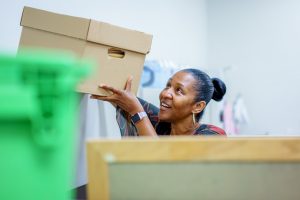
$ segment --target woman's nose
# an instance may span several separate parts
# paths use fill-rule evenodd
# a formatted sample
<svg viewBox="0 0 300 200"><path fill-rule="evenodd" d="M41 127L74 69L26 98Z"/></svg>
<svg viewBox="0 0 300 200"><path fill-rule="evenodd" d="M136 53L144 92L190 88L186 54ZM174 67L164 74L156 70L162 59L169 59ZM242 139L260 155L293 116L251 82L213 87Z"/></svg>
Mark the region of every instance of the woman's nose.
<svg viewBox="0 0 300 200"><path fill-rule="evenodd" d="M171 88L167 89L166 89L161 92L161 96L167 98L172 98L172 95Z"/></svg>

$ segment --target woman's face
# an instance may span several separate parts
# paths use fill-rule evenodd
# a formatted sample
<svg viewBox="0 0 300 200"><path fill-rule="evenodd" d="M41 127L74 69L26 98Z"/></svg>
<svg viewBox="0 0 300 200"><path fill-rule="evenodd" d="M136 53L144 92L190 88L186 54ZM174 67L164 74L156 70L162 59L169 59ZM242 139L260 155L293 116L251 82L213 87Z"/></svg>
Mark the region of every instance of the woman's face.
<svg viewBox="0 0 300 200"><path fill-rule="evenodd" d="M161 121L172 122L178 122L187 118L187 117L191 117L192 113L193 106L195 103L194 101L196 93L193 87L195 83L194 77L190 74L186 72L177 72L174 76L170 78L165 87L160 94L159 99L160 97L160 111L158 116Z"/></svg>

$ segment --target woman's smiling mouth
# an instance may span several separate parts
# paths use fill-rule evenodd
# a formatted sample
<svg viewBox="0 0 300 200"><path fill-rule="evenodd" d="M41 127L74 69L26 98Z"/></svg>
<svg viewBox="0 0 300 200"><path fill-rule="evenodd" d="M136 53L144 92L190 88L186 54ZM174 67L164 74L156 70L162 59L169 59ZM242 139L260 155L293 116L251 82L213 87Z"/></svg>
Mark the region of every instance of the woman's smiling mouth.
<svg viewBox="0 0 300 200"><path fill-rule="evenodd" d="M165 110L171 108L171 106L163 101L161 101L160 108L160 110Z"/></svg>

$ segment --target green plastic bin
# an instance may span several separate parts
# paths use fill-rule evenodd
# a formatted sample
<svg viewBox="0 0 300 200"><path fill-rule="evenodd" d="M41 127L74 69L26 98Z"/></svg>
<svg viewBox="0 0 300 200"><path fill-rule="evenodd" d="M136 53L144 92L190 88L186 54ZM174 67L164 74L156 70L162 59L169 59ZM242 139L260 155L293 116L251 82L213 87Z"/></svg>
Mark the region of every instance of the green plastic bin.
<svg viewBox="0 0 300 200"><path fill-rule="evenodd" d="M26 52L18 53L18 57L0 54L0 174L0 200L61 200L72 199L71 188L71 183L74 179L75 175L75 164L74 160L75 156L75 142L77 137L75 133L75 125L77 113L77 95L75 92L75 87L82 78L88 74L91 68L90 64L81 62L77 60L69 54Z"/></svg>

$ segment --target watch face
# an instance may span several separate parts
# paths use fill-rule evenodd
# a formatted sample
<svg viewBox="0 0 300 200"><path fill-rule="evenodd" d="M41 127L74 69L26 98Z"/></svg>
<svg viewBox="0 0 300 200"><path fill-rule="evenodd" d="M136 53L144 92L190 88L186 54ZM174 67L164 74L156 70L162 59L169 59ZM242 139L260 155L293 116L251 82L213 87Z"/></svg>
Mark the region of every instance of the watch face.
<svg viewBox="0 0 300 200"><path fill-rule="evenodd" d="M142 119L147 116L146 112L141 112L137 113L131 117L131 120L134 124Z"/></svg>
<svg viewBox="0 0 300 200"><path fill-rule="evenodd" d="M140 120L140 117L138 113L137 113L131 117L131 119L134 124Z"/></svg>

